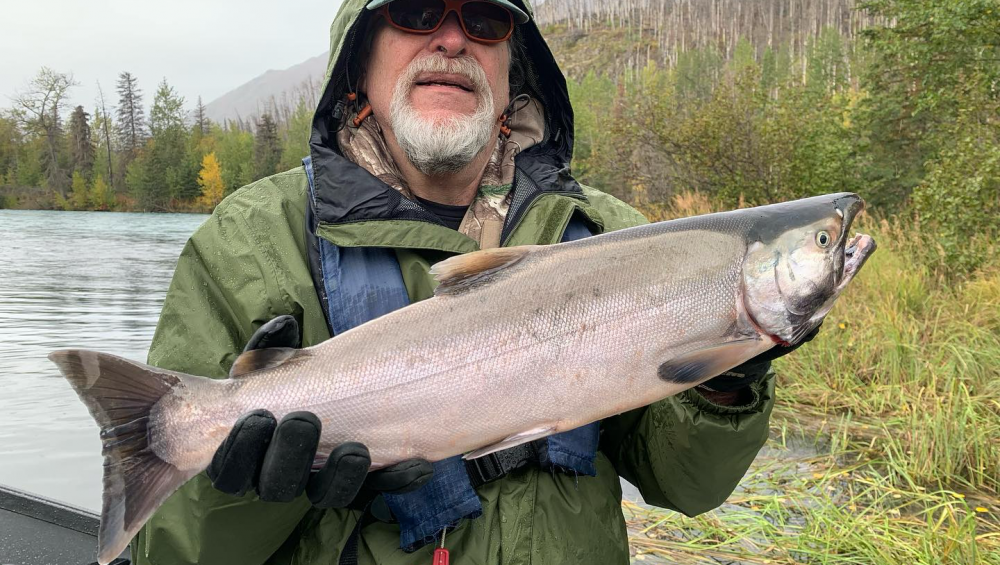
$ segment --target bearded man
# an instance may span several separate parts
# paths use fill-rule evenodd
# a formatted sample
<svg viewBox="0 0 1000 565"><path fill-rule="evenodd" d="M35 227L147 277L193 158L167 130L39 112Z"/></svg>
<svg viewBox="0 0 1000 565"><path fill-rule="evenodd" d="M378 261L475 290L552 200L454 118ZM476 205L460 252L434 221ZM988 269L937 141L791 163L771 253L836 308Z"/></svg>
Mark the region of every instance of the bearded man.
<svg viewBox="0 0 1000 565"><path fill-rule="evenodd" d="M256 182L229 196L190 240L180 257L149 356L150 364L186 373L224 378L242 349L312 346L368 320L433 294L430 265L455 254L502 246L557 243L645 223L641 215L617 199L579 184L570 174L574 119L563 77L522 0L345 0L333 25L327 81L314 118L310 154L301 167ZM694 516L720 505L733 490L767 437L774 387L767 360L757 359L696 389L619 416L466 463L459 458L431 463L417 459L370 473L366 446L351 442L336 448L319 471L311 470L323 422L309 411L290 414L278 422L266 411L251 412L240 419L208 469L172 495L132 542L133 558L140 564L376 563L385 565L431 563L434 547L443 541L455 563L493 565L613 564L630 561L619 476L636 486L647 502ZM478 419L475 407L455 407Z"/></svg>

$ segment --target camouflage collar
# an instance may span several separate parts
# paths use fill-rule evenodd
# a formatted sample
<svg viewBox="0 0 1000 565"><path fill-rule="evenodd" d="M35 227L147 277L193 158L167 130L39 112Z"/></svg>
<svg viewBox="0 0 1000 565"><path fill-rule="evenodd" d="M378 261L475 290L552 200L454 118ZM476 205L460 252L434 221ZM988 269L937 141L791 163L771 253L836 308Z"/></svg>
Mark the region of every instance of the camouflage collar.
<svg viewBox="0 0 1000 565"><path fill-rule="evenodd" d="M527 96L517 100L516 111L512 113L507 123L511 130L510 137L498 136L493 152L485 168L477 194L457 231L476 241L481 248L499 247L502 230L511 202L511 192L515 171L515 158L518 153L535 145L541 139L544 122L542 106ZM374 116L369 115L357 128L349 125L338 132L338 143L345 157L400 194L403 198L413 202L417 200L411 192L389 152L382 131ZM349 116L347 124L353 124L353 116Z"/></svg>

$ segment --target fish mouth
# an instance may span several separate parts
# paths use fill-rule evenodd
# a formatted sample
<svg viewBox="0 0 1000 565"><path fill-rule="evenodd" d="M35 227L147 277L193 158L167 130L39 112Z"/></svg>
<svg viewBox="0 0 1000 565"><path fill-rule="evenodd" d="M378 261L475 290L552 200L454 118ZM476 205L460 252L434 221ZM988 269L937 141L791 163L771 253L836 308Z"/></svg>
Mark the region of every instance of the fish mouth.
<svg viewBox="0 0 1000 565"><path fill-rule="evenodd" d="M876 249L877 245L874 239L870 236L866 234L856 234L845 246L844 253L845 258L842 277L839 286L838 291L847 285L860 270L864 264Z"/></svg>
<svg viewBox="0 0 1000 565"><path fill-rule="evenodd" d="M845 235L858 215L862 213L865 208L865 202L861 197L853 193L849 193L837 198L834 202L836 212L842 219L841 237Z"/></svg>

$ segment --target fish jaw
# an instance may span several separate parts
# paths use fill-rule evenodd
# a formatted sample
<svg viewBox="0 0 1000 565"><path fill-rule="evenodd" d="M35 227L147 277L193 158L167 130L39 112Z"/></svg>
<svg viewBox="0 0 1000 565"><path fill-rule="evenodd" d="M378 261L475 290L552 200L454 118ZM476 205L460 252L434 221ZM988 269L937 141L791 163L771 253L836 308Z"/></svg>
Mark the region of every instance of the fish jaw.
<svg viewBox="0 0 1000 565"><path fill-rule="evenodd" d="M846 245L844 250L845 260L844 264L843 275L837 289L838 295L856 275L874 252L877 248L877 244L871 236L859 233L854 236Z"/></svg>

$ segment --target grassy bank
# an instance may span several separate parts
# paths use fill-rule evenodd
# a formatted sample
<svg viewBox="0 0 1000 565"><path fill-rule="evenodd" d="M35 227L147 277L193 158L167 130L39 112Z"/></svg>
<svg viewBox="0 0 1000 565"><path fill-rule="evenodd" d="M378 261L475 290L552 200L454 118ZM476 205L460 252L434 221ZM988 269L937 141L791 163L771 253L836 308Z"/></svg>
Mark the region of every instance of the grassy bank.
<svg viewBox="0 0 1000 565"><path fill-rule="evenodd" d="M880 248L842 297L814 341L778 363L778 402L772 422L772 451L759 458L742 488L724 509L693 519L626 506L634 519L633 548L678 563L746 562L751 563L1000 563L1000 325L1000 266L995 261L970 276L955 278L935 270L934 250L918 231L901 222L867 219L857 229L874 235ZM712 211L713 205L705 199L687 194L664 206L649 207L646 214L658 219ZM811 445L807 454L781 448L789 438Z"/></svg>

